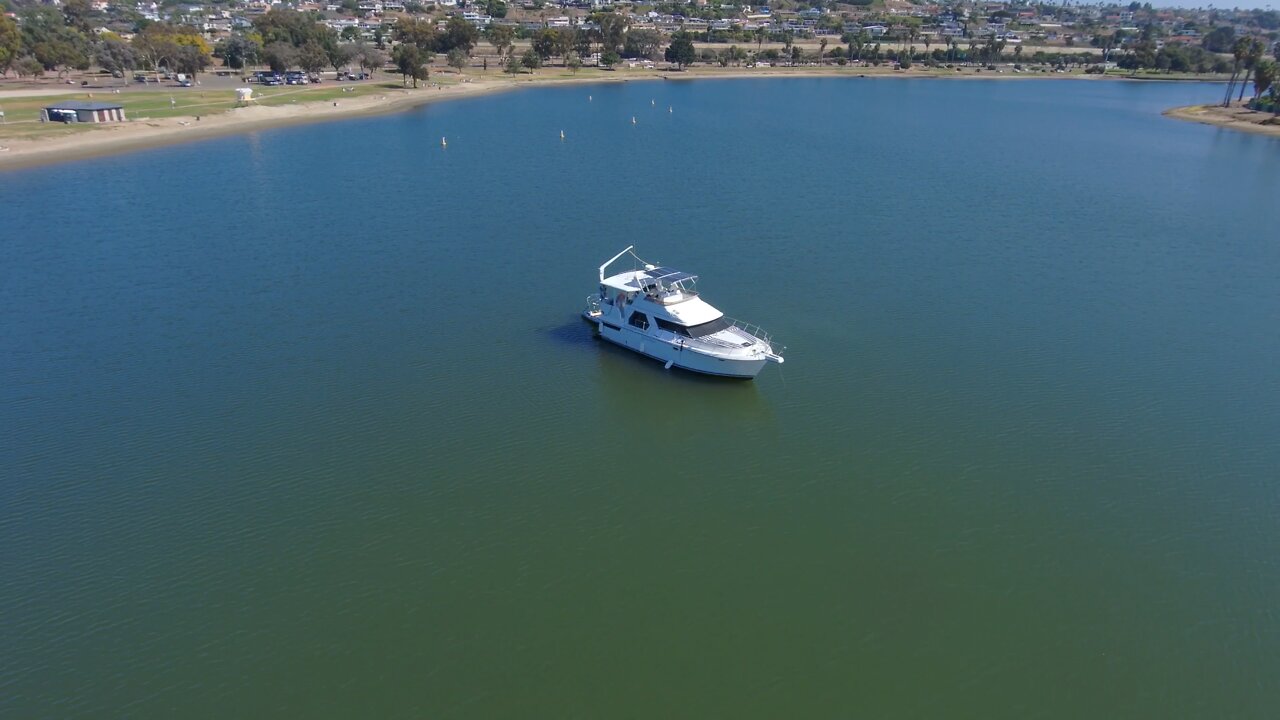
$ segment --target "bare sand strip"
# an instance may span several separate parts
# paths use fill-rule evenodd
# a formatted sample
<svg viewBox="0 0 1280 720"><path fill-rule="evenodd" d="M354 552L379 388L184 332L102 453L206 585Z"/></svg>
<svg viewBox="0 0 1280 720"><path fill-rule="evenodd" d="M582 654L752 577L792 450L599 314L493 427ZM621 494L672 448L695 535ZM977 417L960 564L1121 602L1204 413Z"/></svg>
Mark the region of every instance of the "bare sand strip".
<svg viewBox="0 0 1280 720"><path fill-rule="evenodd" d="M1169 109L1162 113L1166 116L1182 120L1221 127L1228 129L1280 137L1280 122L1276 122L1273 115L1236 106L1225 108L1215 105L1196 105Z"/></svg>

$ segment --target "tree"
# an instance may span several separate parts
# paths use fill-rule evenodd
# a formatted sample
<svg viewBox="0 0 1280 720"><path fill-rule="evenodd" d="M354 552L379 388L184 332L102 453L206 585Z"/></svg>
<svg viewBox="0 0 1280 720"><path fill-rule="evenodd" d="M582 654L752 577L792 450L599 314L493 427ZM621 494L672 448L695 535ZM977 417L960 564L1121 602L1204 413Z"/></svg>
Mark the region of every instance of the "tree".
<svg viewBox="0 0 1280 720"><path fill-rule="evenodd" d="M362 42L356 44L353 48L353 58L359 65L362 70L372 75L374 71L385 66L387 62L387 57L385 52L375 47Z"/></svg>
<svg viewBox="0 0 1280 720"><path fill-rule="evenodd" d="M261 36L264 46L276 42L283 42L298 48L313 40L320 41L328 28L315 21L308 15L292 10L272 9L253 20L253 26Z"/></svg>
<svg viewBox="0 0 1280 720"><path fill-rule="evenodd" d="M336 42L331 45L326 44L324 50L328 63L334 68L335 72L339 72L351 62L354 57L354 48L350 45L344 45Z"/></svg>
<svg viewBox="0 0 1280 720"><path fill-rule="evenodd" d="M531 44L531 51L537 54L540 60L544 61L548 59L553 55L555 50L556 36L555 30L551 28L543 28L536 33L533 38Z"/></svg>
<svg viewBox="0 0 1280 720"><path fill-rule="evenodd" d="M595 19L599 27L602 50L616 52L622 44L629 23L626 17L617 13L610 12L597 15Z"/></svg>
<svg viewBox="0 0 1280 720"><path fill-rule="evenodd" d="M824 64L824 60L825 52L828 45L828 39L824 36L820 41L820 50L818 59L820 65Z"/></svg>
<svg viewBox="0 0 1280 720"><path fill-rule="evenodd" d="M219 42L214 51L214 56L222 59L225 65L233 69L241 70L258 61L262 56L262 46L255 38L241 33L237 33Z"/></svg>
<svg viewBox="0 0 1280 720"><path fill-rule="evenodd" d="M515 31L511 26L503 25L495 25L488 28L486 32L486 38L500 57L514 46Z"/></svg>
<svg viewBox="0 0 1280 720"><path fill-rule="evenodd" d="M487 0L484 5L485 13L494 18L498 19L505 18L508 12L507 4L501 0Z"/></svg>
<svg viewBox="0 0 1280 720"><path fill-rule="evenodd" d="M300 68L308 74L317 74L330 64L329 57L325 50L318 42L310 41L298 51L297 62Z"/></svg>
<svg viewBox="0 0 1280 720"><path fill-rule="evenodd" d="M1205 34L1202 40L1202 45L1206 50L1216 53L1222 53L1231 52L1233 44L1235 40L1235 29L1230 24L1217 27Z"/></svg>
<svg viewBox="0 0 1280 720"><path fill-rule="evenodd" d="M393 52L393 59L398 70L402 75L402 85L406 85L409 78L413 78L413 87L417 88L418 79L429 80L429 73L423 51L411 43L403 43L396 46Z"/></svg>
<svg viewBox="0 0 1280 720"><path fill-rule="evenodd" d="M1240 94L1238 101L1242 100L1247 85L1248 85L1251 72L1262 59L1265 53L1265 46L1256 38L1249 38L1244 59L1244 65L1246 69L1244 80L1241 85Z"/></svg>
<svg viewBox="0 0 1280 720"><path fill-rule="evenodd" d="M459 49L469 56L474 48L479 37L479 32L473 24L459 16L450 16L443 33L437 40L437 51L447 52L454 49Z"/></svg>
<svg viewBox="0 0 1280 720"><path fill-rule="evenodd" d="M567 61L569 56L573 51L576 44L576 31L572 28L556 28L553 46L554 55L561 57L563 63L567 66Z"/></svg>
<svg viewBox="0 0 1280 720"><path fill-rule="evenodd" d="M1229 106L1239 71L1248 53L1249 45L1248 38L1237 38L1232 47L1232 51L1234 59L1234 63L1231 77L1229 81L1222 106L1227 107Z"/></svg>
<svg viewBox="0 0 1280 720"><path fill-rule="evenodd" d="M78 42L72 39L59 39L35 44L31 49L33 54L46 70L57 70L59 77L68 72L73 68L83 70L89 68L90 60L87 50L87 42Z"/></svg>
<svg viewBox="0 0 1280 720"><path fill-rule="evenodd" d="M460 48L455 47L447 52L447 64L461 73L468 63L468 55Z"/></svg>
<svg viewBox="0 0 1280 720"><path fill-rule="evenodd" d="M174 70L194 77L208 68L212 62L210 54L193 45L180 45L174 59Z"/></svg>
<svg viewBox="0 0 1280 720"><path fill-rule="evenodd" d="M518 75L521 71L521 63L513 56L509 55L504 67L504 72L513 75Z"/></svg>
<svg viewBox="0 0 1280 720"><path fill-rule="evenodd" d="M437 45L437 32L435 22L419 19L406 19L402 18L396 23L393 38L397 43L413 45L421 51L426 52L434 51Z"/></svg>
<svg viewBox="0 0 1280 720"><path fill-rule="evenodd" d="M535 70L541 66L542 59L540 55L532 49L525 51L521 59L521 64L525 67L532 71Z"/></svg>
<svg viewBox="0 0 1280 720"><path fill-rule="evenodd" d="M37 7L23 10L20 17L21 45L47 70L58 70L60 75L72 68L87 69L90 61L91 47L88 38L78 29L66 25L63 15L51 7Z"/></svg>
<svg viewBox="0 0 1280 720"><path fill-rule="evenodd" d="M620 56L614 51L610 50L603 53L602 54L599 60L599 64L607 69L611 69L621 61Z"/></svg>
<svg viewBox="0 0 1280 720"><path fill-rule="evenodd" d="M575 54L566 58L566 65L572 73L576 74L582 66L582 59Z"/></svg>
<svg viewBox="0 0 1280 720"><path fill-rule="evenodd" d="M118 73L123 77L137 66L137 59L129 45L118 37L105 37L99 45L95 53L95 58L99 66L105 70L114 74Z"/></svg>
<svg viewBox="0 0 1280 720"><path fill-rule="evenodd" d="M1265 59L1261 59L1255 66L1254 71L1255 101L1261 98L1264 93L1271 87L1276 80L1277 72L1277 66L1275 62Z"/></svg>
<svg viewBox="0 0 1280 720"><path fill-rule="evenodd" d="M19 58L22 50L22 36L17 24L14 20L4 15L0 15L0 76L6 74Z"/></svg>
<svg viewBox="0 0 1280 720"><path fill-rule="evenodd" d="M265 46L263 50L263 59L273 72L283 73L298 62L298 52L293 46L286 42L276 41Z"/></svg>
<svg viewBox="0 0 1280 720"><path fill-rule="evenodd" d="M625 36L623 50L621 54L625 57L656 60L663 43L663 35L656 30L642 29L635 29L627 32Z"/></svg>
<svg viewBox="0 0 1280 720"><path fill-rule="evenodd" d="M670 46L666 49L665 58L668 62L674 62L681 69L692 64L696 58L696 52L691 38L688 33L678 31L672 38Z"/></svg>
<svg viewBox="0 0 1280 720"><path fill-rule="evenodd" d="M593 51L593 44L599 37L599 31L593 28L582 29L580 28L574 33L574 50L580 58L585 58L591 55Z"/></svg>
<svg viewBox="0 0 1280 720"><path fill-rule="evenodd" d="M14 70L19 77L38 77L42 76L44 72L44 68L42 64L32 56L26 56L14 62Z"/></svg>
<svg viewBox="0 0 1280 720"><path fill-rule="evenodd" d="M93 31L91 17L94 11L88 0L64 0L62 4L62 12L67 26L75 29L85 35L91 35Z"/></svg>
<svg viewBox="0 0 1280 720"><path fill-rule="evenodd" d="M207 68L211 61L212 50L199 31L192 27L172 25L165 23L152 23L145 26L131 41L133 50L141 63L151 67L158 77L160 66L176 69L180 61L187 67L195 67L201 70Z"/></svg>
<svg viewBox="0 0 1280 720"><path fill-rule="evenodd" d="M343 28L340 34L340 38L344 41L349 42L357 42L361 37L361 33L358 27L354 26L348 26Z"/></svg>

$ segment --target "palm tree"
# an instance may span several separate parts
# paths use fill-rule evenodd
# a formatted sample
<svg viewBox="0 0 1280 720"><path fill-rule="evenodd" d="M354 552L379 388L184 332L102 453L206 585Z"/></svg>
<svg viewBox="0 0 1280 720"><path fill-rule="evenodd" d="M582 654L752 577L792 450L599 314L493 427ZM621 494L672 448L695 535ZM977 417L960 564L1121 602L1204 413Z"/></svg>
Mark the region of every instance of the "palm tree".
<svg viewBox="0 0 1280 720"><path fill-rule="evenodd" d="M1265 49L1262 43L1256 38L1249 38L1249 42L1245 59L1245 65L1246 71L1244 80L1241 86L1238 101L1242 101L1246 86L1249 82L1250 74L1259 62L1264 56Z"/></svg>
<svg viewBox="0 0 1280 720"><path fill-rule="evenodd" d="M1237 77L1241 66L1248 51L1248 38L1241 37L1234 42L1232 50L1234 61L1232 74L1228 84L1222 107L1229 107Z"/></svg>
<svg viewBox="0 0 1280 720"><path fill-rule="evenodd" d="M1255 103L1268 89L1272 87L1276 79L1277 67L1276 63L1262 58L1256 65L1254 69L1254 78L1255 92L1254 99Z"/></svg>
<svg viewBox="0 0 1280 720"><path fill-rule="evenodd" d="M820 41L820 45L819 62L820 65L824 64L824 60L825 50L829 42L827 38L823 37Z"/></svg>

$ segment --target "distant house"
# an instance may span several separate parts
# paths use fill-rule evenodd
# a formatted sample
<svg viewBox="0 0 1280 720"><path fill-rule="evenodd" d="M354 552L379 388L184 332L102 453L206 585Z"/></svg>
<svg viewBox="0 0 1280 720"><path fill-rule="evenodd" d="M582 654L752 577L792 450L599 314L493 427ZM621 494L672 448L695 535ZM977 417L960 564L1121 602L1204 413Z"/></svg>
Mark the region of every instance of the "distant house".
<svg viewBox="0 0 1280 720"><path fill-rule="evenodd" d="M41 121L63 122L96 123L117 122L126 120L123 106L116 103L80 101L69 100L60 102L46 107L41 111Z"/></svg>

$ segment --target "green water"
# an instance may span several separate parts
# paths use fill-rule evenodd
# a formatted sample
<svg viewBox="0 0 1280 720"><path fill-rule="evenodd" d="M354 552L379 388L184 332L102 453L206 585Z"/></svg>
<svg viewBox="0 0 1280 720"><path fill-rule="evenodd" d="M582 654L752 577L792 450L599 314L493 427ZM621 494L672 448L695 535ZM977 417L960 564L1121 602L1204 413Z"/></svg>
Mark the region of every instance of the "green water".
<svg viewBox="0 0 1280 720"><path fill-rule="evenodd" d="M643 83L530 91L432 107L397 116L288 129L0 176L0 717L983 717L1273 717L1280 697L1280 495L1280 253L1276 230L1280 141L1167 120L1159 110L1219 97L1219 85L826 80ZM764 325L786 344L788 360L751 382L705 381L597 342L577 316L601 262L630 243L645 258L701 274L703 296L730 314Z"/></svg>

